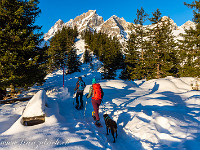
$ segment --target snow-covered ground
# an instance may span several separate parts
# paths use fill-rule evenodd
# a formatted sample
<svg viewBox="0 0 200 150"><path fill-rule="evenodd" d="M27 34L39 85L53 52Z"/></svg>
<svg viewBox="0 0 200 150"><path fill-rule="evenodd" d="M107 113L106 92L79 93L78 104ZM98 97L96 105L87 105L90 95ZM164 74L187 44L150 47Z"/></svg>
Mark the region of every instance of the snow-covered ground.
<svg viewBox="0 0 200 150"><path fill-rule="evenodd" d="M46 81L43 86L34 86L28 91L22 94L27 95L32 95L36 93L40 90L45 90L48 97L47 102L47 107L45 108L46 118L45 123L33 126L23 126L20 121L22 113L28 102L18 102L11 104L0 105L0 149L16 150L27 149L37 149L41 150L52 149L67 149L71 150L76 149L111 149L118 150L127 149L136 150L145 149L149 150L154 149L174 149L185 150L189 149L196 150L200 148L200 91L192 91L191 86L194 78L180 78L168 77L161 79L156 79L147 81L143 80L134 81L124 81L119 79L113 80L102 80L99 72L100 62L94 58L92 62L96 64L92 69L88 63L81 66L81 72L74 73L70 75L65 75L65 88L62 87L62 69L46 76ZM85 95L88 93L93 77L100 83L104 91L105 95L103 99L103 103L100 107L100 116L103 127L97 129L91 116L92 109L91 99L86 99ZM84 98L85 109L79 111L75 109L73 104L74 100L72 97L76 82L79 76L82 76L87 85L84 94ZM106 113L117 122L118 128L118 136L116 143L112 143L113 139L111 135L106 135L106 129L103 118L103 113ZM84 51L84 41L78 40L75 46L80 49L78 54L80 58Z"/></svg>

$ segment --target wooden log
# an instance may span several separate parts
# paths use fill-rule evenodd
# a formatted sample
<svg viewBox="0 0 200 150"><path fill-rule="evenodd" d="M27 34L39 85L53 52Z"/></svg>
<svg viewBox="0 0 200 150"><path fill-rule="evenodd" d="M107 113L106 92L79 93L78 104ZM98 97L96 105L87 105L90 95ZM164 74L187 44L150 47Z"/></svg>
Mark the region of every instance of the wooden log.
<svg viewBox="0 0 200 150"><path fill-rule="evenodd" d="M30 97L23 97L11 99L4 100L0 100L0 104L8 104L13 103L17 101L26 101L30 100L33 96L28 96Z"/></svg>
<svg viewBox="0 0 200 150"><path fill-rule="evenodd" d="M22 117L21 123L25 126L31 126L43 123L45 122L45 115L41 115L43 116L28 117Z"/></svg>

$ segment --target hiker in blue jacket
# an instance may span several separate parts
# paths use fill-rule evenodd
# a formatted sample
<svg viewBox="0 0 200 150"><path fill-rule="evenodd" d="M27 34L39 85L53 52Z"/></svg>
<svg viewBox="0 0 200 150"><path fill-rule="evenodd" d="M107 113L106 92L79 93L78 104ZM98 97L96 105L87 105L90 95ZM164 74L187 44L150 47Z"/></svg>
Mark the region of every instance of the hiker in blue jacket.
<svg viewBox="0 0 200 150"><path fill-rule="evenodd" d="M74 90L76 93L76 104L75 108L78 109L82 109L83 107L83 93L85 86L86 86L84 80L83 82L82 77L78 77L78 82L77 80L76 86ZM79 100L78 99L80 95L80 102L81 104L79 108Z"/></svg>

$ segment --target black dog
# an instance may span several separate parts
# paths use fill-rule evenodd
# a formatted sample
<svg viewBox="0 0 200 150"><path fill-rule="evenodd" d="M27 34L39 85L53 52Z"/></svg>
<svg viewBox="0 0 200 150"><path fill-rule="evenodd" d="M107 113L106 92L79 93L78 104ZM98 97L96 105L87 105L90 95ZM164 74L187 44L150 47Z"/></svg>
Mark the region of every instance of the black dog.
<svg viewBox="0 0 200 150"><path fill-rule="evenodd" d="M108 134L108 128L110 133L110 130L114 139L113 143L115 143L115 138L114 133L116 133L116 139L118 135L117 134L117 123L108 116L108 114L104 114L103 116L104 118L107 130L107 136Z"/></svg>

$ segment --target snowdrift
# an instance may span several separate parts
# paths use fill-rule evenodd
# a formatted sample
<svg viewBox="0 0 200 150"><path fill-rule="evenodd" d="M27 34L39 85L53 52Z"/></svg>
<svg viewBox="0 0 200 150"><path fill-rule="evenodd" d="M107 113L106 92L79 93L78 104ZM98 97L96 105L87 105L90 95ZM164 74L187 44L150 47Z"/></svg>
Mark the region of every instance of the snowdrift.
<svg viewBox="0 0 200 150"><path fill-rule="evenodd" d="M39 124L45 122L45 105L47 100L47 96L45 91L44 90L40 90L40 91L36 93L33 97L28 103L22 115L22 119L21 121L23 125L27 126Z"/></svg>

